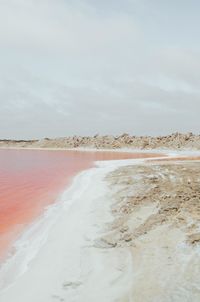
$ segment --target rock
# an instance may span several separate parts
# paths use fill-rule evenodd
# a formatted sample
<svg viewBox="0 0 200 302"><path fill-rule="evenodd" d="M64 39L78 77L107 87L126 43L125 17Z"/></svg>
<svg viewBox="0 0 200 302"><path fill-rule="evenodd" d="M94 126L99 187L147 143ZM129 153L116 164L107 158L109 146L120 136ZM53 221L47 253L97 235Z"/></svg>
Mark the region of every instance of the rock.
<svg viewBox="0 0 200 302"><path fill-rule="evenodd" d="M188 236L187 242L190 244L194 245L199 243L200 241L200 233L194 233L196 234L192 234Z"/></svg>
<svg viewBox="0 0 200 302"><path fill-rule="evenodd" d="M132 241L132 238L130 234L126 234L123 238L123 239L125 242L129 242Z"/></svg>
<svg viewBox="0 0 200 302"><path fill-rule="evenodd" d="M124 233L128 231L128 227L122 227L120 230L121 233Z"/></svg>

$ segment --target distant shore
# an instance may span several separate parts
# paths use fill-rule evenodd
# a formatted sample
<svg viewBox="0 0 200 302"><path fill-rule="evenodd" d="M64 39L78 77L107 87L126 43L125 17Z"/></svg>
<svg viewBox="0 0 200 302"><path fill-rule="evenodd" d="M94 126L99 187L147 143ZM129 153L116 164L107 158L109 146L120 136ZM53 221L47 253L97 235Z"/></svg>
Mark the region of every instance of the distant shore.
<svg viewBox="0 0 200 302"><path fill-rule="evenodd" d="M135 136L127 134L126 133L118 136L109 135L81 136L76 136L57 138L46 138L39 140L18 140L0 139L0 148L16 148L47 149L51 149L55 150L87 148L97 149L137 149L144 150L157 149L186 150L191 149L196 150L200 150L200 135L196 135L192 133L183 134L178 132L165 136Z"/></svg>

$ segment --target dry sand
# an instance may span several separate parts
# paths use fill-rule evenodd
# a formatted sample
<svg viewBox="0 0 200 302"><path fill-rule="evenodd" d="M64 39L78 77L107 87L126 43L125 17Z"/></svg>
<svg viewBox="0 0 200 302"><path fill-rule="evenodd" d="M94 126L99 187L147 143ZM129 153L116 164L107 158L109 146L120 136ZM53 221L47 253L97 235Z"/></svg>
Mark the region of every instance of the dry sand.
<svg viewBox="0 0 200 302"><path fill-rule="evenodd" d="M200 301L200 289L199 285L200 279L200 167L200 161L163 162L153 162L140 165L123 167L109 174L106 178L110 185L113 201L112 211L115 219L111 226L112 231L103 238L103 241L114 248L123 247L129 248L132 254L132 258L133 268L131 298L123 301L148 302L162 302L175 301L173 302L191 301L195 302Z"/></svg>

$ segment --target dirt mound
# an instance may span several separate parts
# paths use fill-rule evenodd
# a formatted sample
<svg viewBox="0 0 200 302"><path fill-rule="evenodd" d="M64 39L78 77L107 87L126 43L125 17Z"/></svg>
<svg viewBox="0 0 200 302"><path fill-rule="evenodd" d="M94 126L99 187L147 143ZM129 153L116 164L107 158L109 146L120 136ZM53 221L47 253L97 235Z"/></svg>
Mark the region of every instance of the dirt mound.
<svg viewBox="0 0 200 302"><path fill-rule="evenodd" d="M113 149L131 147L129 148L148 149L164 148L173 149L200 149L200 135L195 135L191 133L184 134L178 133L174 133L170 135L153 137L149 136L133 136L126 133L118 136L107 135L103 136L99 135L91 136L77 136L58 138L53 139L45 138L41 140L0 140L0 147L5 147L38 148L70 148L89 147L99 149Z"/></svg>

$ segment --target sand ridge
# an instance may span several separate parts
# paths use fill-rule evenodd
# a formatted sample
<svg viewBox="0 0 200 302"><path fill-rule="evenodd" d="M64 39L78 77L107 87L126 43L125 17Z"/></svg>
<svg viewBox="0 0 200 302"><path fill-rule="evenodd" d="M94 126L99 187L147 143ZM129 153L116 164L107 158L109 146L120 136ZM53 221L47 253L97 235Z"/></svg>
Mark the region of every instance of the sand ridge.
<svg viewBox="0 0 200 302"><path fill-rule="evenodd" d="M163 148L179 150L184 149L191 149L200 150L200 135L196 135L192 133L187 133L185 134L176 132L165 136L138 136L132 135L125 133L121 135L105 135L85 136L76 136L56 138L49 138L30 140L18 140L0 139L0 147L3 148L45 148L51 149L84 148L107 149L132 148L145 150L152 149L156 149Z"/></svg>

